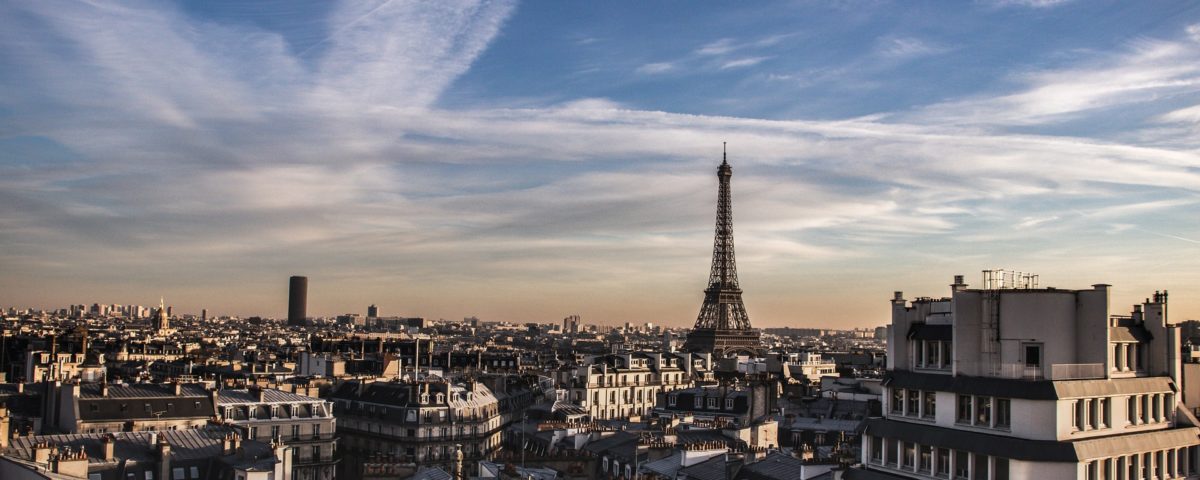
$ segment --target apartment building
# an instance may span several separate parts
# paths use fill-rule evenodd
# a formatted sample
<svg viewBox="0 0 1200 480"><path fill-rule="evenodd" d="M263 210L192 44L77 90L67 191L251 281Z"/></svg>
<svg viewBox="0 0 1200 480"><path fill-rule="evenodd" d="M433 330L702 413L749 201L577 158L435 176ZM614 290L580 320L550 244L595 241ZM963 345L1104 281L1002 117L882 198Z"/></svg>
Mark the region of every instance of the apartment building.
<svg viewBox="0 0 1200 480"><path fill-rule="evenodd" d="M560 388L567 391L567 401L584 409L595 419L611 419L648 414L655 406L658 394L692 386L692 374L695 367L692 361L693 354L627 352L584 357L581 365L558 371L556 380Z"/></svg>
<svg viewBox="0 0 1200 480"><path fill-rule="evenodd" d="M451 471L460 453L471 464L490 458L500 448L503 423L499 400L485 384L474 381L456 383L433 376L415 380L381 381L377 382L349 381L342 383L329 398L333 401L338 419L343 451L343 471L352 478L362 477L361 462L371 458L373 462L416 463Z"/></svg>
<svg viewBox="0 0 1200 480"><path fill-rule="evenodd" d="M333 403L316 398L267 388L251 387L247 389L222 389L217 394L217 410L224 424L235 426L246 439L269 443L273 442L292 447L294 452L291 467L291 478L298 480L333 480L336 476L337 455L336 420L333 415Z"/></svg>
<svg viewBox="0 0 1200 480"><path fill-rule="evenodd" d="M867 420L862 438L862 470L847 471L847 478L939 478L993 480L1031 478L1128 480L1196 478L1200 427L1179 399L1180 346L1178 329L1167 318L1167 292L1157 292L1124 316L1110 313L1110 285L1074 290L1037 287L1035 277L996 278L996 272L987 271L983 288L971 289L957 276L949 297L906 300L900 291L893 297L888 349L888 371L884 380L883 418Z"/></svg>

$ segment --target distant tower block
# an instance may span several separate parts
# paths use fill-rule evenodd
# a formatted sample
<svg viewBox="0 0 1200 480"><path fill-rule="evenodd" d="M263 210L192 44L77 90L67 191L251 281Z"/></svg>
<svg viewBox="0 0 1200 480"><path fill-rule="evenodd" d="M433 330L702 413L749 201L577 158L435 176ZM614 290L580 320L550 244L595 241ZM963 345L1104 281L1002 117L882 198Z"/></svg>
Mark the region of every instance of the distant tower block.
<svg viewBox="0 0 1200 480"><path fill-rule="evenodd" d="M301 276L291 276L290 278L288 320L288 325L305 325L307 316L306 312L307 296L307 277Z"/></svg>
<svg viewBox="0 0 1200 480"><path fill-rule="evenodd" d="M701 309L694 327L687 337L684 350L691 352L711 352L717 357L738 354L758 354L762 348L759 332L752 327L742 300L742 291L738 282L734 252L730 180L732 175L732 170L723 154L723 161L717 170L719 185L714 246L710 277Z"/></svg>
<svg viewBox="0 0 1200 480"><path fill-rule="evenodd" d="M367 312L367 317L370 318L378 318L378 307L374 304L373 304L368 307Z"/></svg>

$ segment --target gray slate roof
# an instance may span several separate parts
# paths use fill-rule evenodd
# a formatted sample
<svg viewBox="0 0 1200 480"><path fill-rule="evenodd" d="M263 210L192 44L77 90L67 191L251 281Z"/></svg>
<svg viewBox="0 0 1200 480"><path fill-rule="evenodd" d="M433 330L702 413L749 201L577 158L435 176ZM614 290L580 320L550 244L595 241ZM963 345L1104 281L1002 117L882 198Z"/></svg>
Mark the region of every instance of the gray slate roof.
<svg viewBox="0 0 1200 480"><path fill-rule="evenodd" d="M223 446L222 441L224 436L233 430L223 426L212 425L201 428L180 430L164 430L156 432L122 432L112 433L45 435L15 438L8 449L4 450L5 455L28 461L33 459L33 443L46 442L58 447L69 447L74 450L82 448L88 454L89 463L98 464L108 463L103 457L103 438L108 435L115 436L114 454L118 459L145 462L153 461L155 455L150 442L151 433L156 433L171 445L172 459L176 461L182 461L213 458L221 455ZM242 444L248 454L255 456L271 454L269 446L260 442L244 441Z"/></svg>
<svg viewBox="0 0 1200 480"><path fill-rule="evenodd" d="M314 403L321 402L321 399L297 394L274 389L263 389L263 400L258 400L258 394L247 389L223 389L218 392L218 405L252 404L269 403Z"/></svg>
<svg viewBox="0 0 1200 480"><path fill-rule="evenodd" d="M795 457L779 452L772 452L764 459L744 466L739 473L739 477L757 480L793 480L802 478L803 468L803 462Z"/></svg>

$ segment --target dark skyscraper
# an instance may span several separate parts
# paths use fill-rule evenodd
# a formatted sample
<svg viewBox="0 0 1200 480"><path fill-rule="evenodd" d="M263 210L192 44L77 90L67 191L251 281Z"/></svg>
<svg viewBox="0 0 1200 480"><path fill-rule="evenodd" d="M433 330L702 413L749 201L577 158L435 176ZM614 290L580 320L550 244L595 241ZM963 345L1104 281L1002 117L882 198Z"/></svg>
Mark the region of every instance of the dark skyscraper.
<svg viewBox="0 0 1200 480"><path fill-rule="evenodd" d="M370 318L376 318L379 316L378 313L378 307L373 304L368 307L367 312L367 317Z"/></svg>
<svg viewBox="0 0 1200 480"><path fill-rule="evenodd" d="M291 276L290 278L288 320L288 325L304 325L306 322L307 284L307 277L301 276Z"/></svg>
<svg viewBox="0 0 1200 480"><path fill-rule="evenodd" d="M709 284L705 291L705 297L694 328L688 335L685 347L686 351L711 352L718 357L733 353L757 353L761 345L758 331L752 328L741 297L742 291L738 283L734 251L730 181L733 171L724 157L717 173L719 183L715 238Z"/></svg>

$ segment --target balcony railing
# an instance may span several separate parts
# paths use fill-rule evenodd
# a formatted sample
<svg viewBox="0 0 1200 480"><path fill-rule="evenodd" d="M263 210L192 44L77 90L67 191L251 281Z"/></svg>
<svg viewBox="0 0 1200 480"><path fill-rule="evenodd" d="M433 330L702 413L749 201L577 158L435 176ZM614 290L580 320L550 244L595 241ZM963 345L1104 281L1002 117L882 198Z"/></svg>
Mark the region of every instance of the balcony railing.
<svg viewBox="0 0 1200 480"><path fill-rule="evenodd" d="M1092 379L1100 379L1105 378L1104 364L1100 363L1091 363L1087 364L1057 364L1051 365L1051 380L1069 380Z"/></svg>
<svg viewBox="0 0 1200 480"><path fill-rule="evenodd" d="M1100 379L1105 378L1104 365L1099 363L1081 364L1055 364L1049 365L1049 375L1045 374L1047 369L1040 366L1029 366L1023 363L1001 364L997 377L1024 380L1067 380Z"/></svg>

